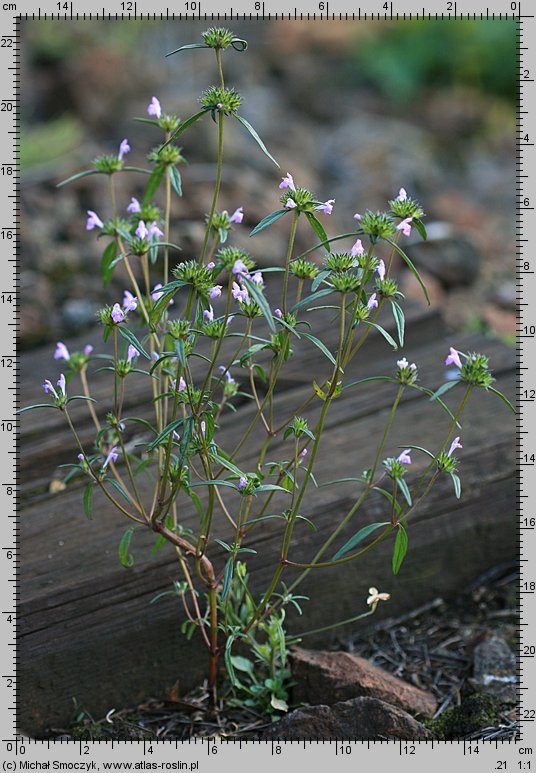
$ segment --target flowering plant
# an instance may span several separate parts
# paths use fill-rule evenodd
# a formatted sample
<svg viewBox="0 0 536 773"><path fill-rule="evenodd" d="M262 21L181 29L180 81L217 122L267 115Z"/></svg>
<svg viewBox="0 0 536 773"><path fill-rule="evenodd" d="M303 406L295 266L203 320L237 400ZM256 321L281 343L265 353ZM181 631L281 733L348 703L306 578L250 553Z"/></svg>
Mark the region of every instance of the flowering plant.
<svg viewBox="0 0 536 773"><path fill-rule="evenodd" d="M87 479L83 500L85 514L91 519L93 491L98 488L130 523L119 544L119 558L126 568L133 564L130 547L135 528L148 528L157 535L157 548L167 543L175 550L181 575L172 589L182 600L186 614L183 630L188 637L198 631L209 653L208 684L215 701L221 656L226 667L228 695L277 714L287 708L288 690L286 611L289 606L302 613L296 589L310 571L352 562L386 539L393 539L392 570L397 574L406 555L410 518L441 474L450 476L456 498L462 494L455 452L463 447L456 430L471 393L478 388L508 400L495 389L486 356L451 349L444 362L455 367L453 377L435 392L420 385L418 367L402 356L391 373L348 383L345 371L374 329L395 349L404 345L405 321L401 294L391 272L394 255L400 256L427 293L418 272L399 243L414 229L426 239L422 208L402 187L385 212L356 213L352 231L329 238L322 220L332 214L335 199L319 200L287 172L279 183L280 206L255 226L252 237L285 217L290 225L285 267L257 268L251 255L228 243L244 218L243 206L219 210L225 126L234 121L247 130L264 153L277 164L255 130L240 114L241 96L223 82L222 53L229 49L245 51L247 43L221 27L203 33L203 43L181 47L214 50L219 84L202 92L201 109L186 120L165 112L156 96L151 97L143 121L163 132L159 146L148 154L149 170L125 165L131 147L123 138L117 154L96 158L92 169L78 173L62 184L93 174L107 176L111 201L111 217L88 210L86 227L108 240L100 264L105 286L117 269L123 269L130 286L99 313L106 353L72 352L60 341L53 357L66 364L55 385L48 378L42 386L52 402L21 409L52 408L64 413L78 447L78 457L67 476ZM363 382L380 381L394 385L393 405L370 466L355 480L361 491L307 564L291 560L295 526L303 518L304 498L311 483L316 486L315 464L330 406ZM216 124L218 144L214 192L197 255L174 262L179 247L172 239L171 195L183 196L179 166L185 160L175 140L208 114ZM435 451L407 443L397 455L383 458L394 417L406 389L419 390L448 415L448 430ZM308 341L329 364L329 376L312 380L310 394L301 406L282 412L274 397L294 342ZM269 584L258 597L250 587L247 555L256 553L251 537L259 523L269 518L280 523L281 548ZM113 392L106 415L96 409L88 381L88 367L105 362ZM124 416L125 397L135 374L146 385L154 419ZM125 171L148 175L143 199L118 205L114 178ZM246 398L255 403L253 419L237 414L234 423L242 432L233 449L223 446L220 430L225 414ZM386 500L386 518L347 535L364 501L375 490ZM73 400L86 400L97 435L93 447L82 444L69 412ZM337 321L337 345L333 352L310 323L320 309L331 310ZM427 466L411 487L405 475L415 453L427 456ZM314 244L301 255L294 255L297 229L308 228ZM367 610L346 623L372 613L389 595L370 587ZM392 309L398 341L377 321L384 306ZM186 528L180 510L189 501L198 511L197 529ZM463 387L459 406L452 412L440 398L447 390ZM284 437L283 457L266 460L274 438ZM243 453L256 434L264 438L258 458ZM281 579L288 566L302 570L288 587ZM146 497L139 481L143 473L152 481L152 493ZM69 395L73 377L79 376L82 394ZM236 653L239 643L249 646L250 658ZM352 245L338 252L332 246L343 239ZM282 277L277 290L268 283L271 276ZM346 540L331 554L329 548L341 537ZM224 551L214 556L214 542ZM315 420L302 416L309 409ZM202 372L192 366L200 359Z"/></svg>

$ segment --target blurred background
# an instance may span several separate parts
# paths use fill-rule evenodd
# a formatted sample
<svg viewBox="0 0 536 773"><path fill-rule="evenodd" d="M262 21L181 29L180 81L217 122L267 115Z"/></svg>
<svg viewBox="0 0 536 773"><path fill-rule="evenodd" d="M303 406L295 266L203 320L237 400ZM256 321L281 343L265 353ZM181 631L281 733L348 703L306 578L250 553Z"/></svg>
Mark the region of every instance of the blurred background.
<svg viewBox="0 0 536 773"><path fill-rule="evenodd" d="M332 217L321 217L330 235L354 229L354 212L385 207L402 186L424 205L429 242L407 246L427 283L433 305L440 307L452 329L488 332L513 344L515 327L514 231L515 225L515 114L518 93L514 21L330 22L259 21L231 24L233 31L250 42L246 54L230 50L223 55L226 84L235 86L245 99L240 113L253 124L282 167L275 168L235 121L226 132L225 164L220 209L244 206L244 223L233 232L233 242L250 251L260 266L284 261L289 225L283 221L251 240L248 231L267 213L278 208L279 178L289 170L299 184L311 188L320 200L337 199ZM111 289L102 290L98 267L104 244L85 231L86 209L96 210L103 219L111 215L106 179L93 175L59 190L55 184L90 165L97 154L117 152L120 141L127 136L133 149L128 164L146 166L146 154L162 140L158 129L131 120L144 115L153 94L159 98L165 111L185 118L197 111L197 99L202 90L217 81L213 53L201 50L186 51L166 59L165 54L181 45L199 41L207 22L91 21L23 21L22 72L22 305L21 346L26 349L84 332L94 325L97 307L121 295L126 281L118 270ZM174 197L171 241L181 244L185 259L196 253L209 205L215 173L216 127L208 116L180 138L188 165L182 168L184 199ZM120 174L120 207L126 207L132 194L141 198L145 177ZM412 275L400 268L401 288L409 300L423 301ZM311 238L297 246L311 247Z"/></svg>

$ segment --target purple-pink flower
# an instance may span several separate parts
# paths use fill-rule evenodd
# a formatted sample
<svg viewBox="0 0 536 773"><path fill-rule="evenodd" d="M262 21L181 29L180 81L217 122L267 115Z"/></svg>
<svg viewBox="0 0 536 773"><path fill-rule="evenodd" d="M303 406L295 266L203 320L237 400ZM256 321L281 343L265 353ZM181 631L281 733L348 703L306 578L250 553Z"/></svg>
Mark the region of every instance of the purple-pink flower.
<svg viewBox="0 0 536 773"><path fill-rule="evenodd" d="M405 236L411 236L411 229L412 217L408 217L403 220L396 226L396 230L401 230Z"/></svg>
<svg viewBox="0 0 536 773"><path fill-rule="evenodd" d="M353 217L355 219L359 221L361 220L362 216L360 213L355 213Z"/></svg>
<svg viewBox="0 0 536 773"><path fill-rule="evenodd" d="M163 232L157 225L156 221L152 221L149 226L148 233L148 238L153 239L154 237L161 238L165 235Z"/></svg>
<svg viewBox="0 0 536 773"><path fill-rule="evenodd" d="M161 105L158 99L154 96L153 96L150 103L147 108L148 115L152 115L159 119L161 118L162 112Z"/></svg>
<svg viewBox="0 0 536 773"><path fill-rule="evenodd" d="M280 320L283 316L283 314L280 308L276 308L274 311L275 316L279 318Z"/></svg>
<svg viewBox="0 0 536 773"><path fill-rule="evenodd" d="M372 293L367 303L367 310L368 308L370 310L374 308L378 308L378 303L376 293Z"/></svg>
<svg viewBox="0 0 536 773"><path fill-rule="evenodd" d="M203 437L205 437L206 429L206 423L203 419L200 424L201 429L201 433Z"/></svg>
<svg viewBox="0 0 536 773"><path fill-rule="evenodd" d="M396 198L395 200L398 201L403 201L407 200L407 193L405 189L404 188L400 188L399 193Z"/></svg>
<svg viewBox="0 0 536 773"><path fill-rule="evenodd" d="M112 309L111 316L112 320L117 324L125 320L125 313L121 308L118 303L115 303Z"/></svg>
<svg viewBox="0 0 536 773"><path fill-rule="evenodd" d="M229 218L229 222L231 223L235 223L239 224L242 223L244 215L242 206L239 206Z"/></svg>
<svg viewBox="0 0 536 773"><path fill-rule="evenodd" d="M85 346L83 351L86 356L88 356L92 353L93 349L93 346L89 344Z"/></svg>
<svg viewBox="0 0 536 773"><path fill-rule="evenodd" d="M401 464L408 465L412 463L412 461L410 457L411 449L404 449L398 457L398 460Z"/></svg>
<svg viewBox="0 0 536 773"><path fill-rule="evenodd" d="M203 312L203 316L205 320L205 321L212 322L214 319L214 311L211 305L209 305L209 309L205 309Z"/></svg>
<svg viewBox="0 0 536 773"><path fill-rule="evenodd" d="M103 470L105 470L110 462L116 462L118 458L119 453L118 455L117 447L115 446L110 449L110 450L108 454L102 467Z"/></svg>
<svg viewBox="0 0 536 773"><path fill-rule="evenodd" d="M249 299L249 294L246 288L242 288L235 282L233 282L232 287L232 295L234 299L243 302L247 302Z"/></svg>
<svg viewBox="0 0 536 773"><path fill-rule="evenodd" d="M137 306L137 299L129 290L125 290L123 300L123 309L127 312L136 310Z"/></svg>
<svg viewBox="0 0 536 773"><path fill-rule="evenodd" d="M88 218L86 224L86 230L92 230L96 227L103 228L104 224L97 214L93 211L87 209Z"/></svg>
<svg viewBox="0 0 536 773"><path fill-rule="evenodd" d="M317 210L320 210L324 212L324 214L331 215L333 210L333 206L335 202L335 199L331 199L317 206Z"/></svg>
<svg viewBox="0 0 536 773"><path fill-rule="evenodd" d="M211 299L215 299L221 296L222 292L222 286L220 285L216 285L209 289L209 298Z"/></svg>
<svg viewBox="0 0 536 773"><path fill-rule="evenodd" d="M126 211L133 214L135 213L139 213L141 210L141 206L139 201L134 197L132 197L130 203L127 207Z"/></svg>
<svg viewBox="0 0 536 773"><path fill-rule="evenodd" d="M409 364L408 360L404 357L396 362L399 369L404 369L409 367L412 371L418 370L417 369L417 367L415 363L413 363Z"/></svg>
<svg viewBox="0 0 536 773"><path fill-rule="evenodd" d="M264 286L264 282L262 274L260 271L256 271L251 277L251 281L256 284L260 287Z"/></svg>
<svg viewBox="0 0 536 773"><path fill-rule="evenodd" d="M140 220L136 229L135 234L138 238L143 239L147 239L149 232L143 220Z"/></svg>
<svg viewBox="0 0 536 773"><path fill-rule="evenodd" d="M60 389L63 396L64 397L66 397L66 380L64 374L62 373L59 378L57 382L57 385Z"/></svg>
<svg viewBox="0 0 536 773"><path fill-rule="evenodd" d="M45 379L45 380L42 386L43 389L46 394L53 394L53 395L57 400L58 396L58 395L54 387L49 379Z"/></svg>
<svg viewBox="0 0 536 773"><path fill-rule="evenodd" d="M244 490L247 486L248 484L248 480L245 476L241 476L238 483L238 487L240 490Z"/></svg>
<svg viewBox="0 0 536 773"><path fill-rule="evenodd" d="M454 364L461 369L462 367L462 363L459 354L460 353L451 346L449 350L449 355L446 357L445 362L446 365Z"/></svg>
<svg viewBox="0 0 536 773"><path fill-rule="evenodd" d="M297 207L297 205L294 201L293 199L289 198L285 204L284 208L289 209L293 209Z"/></svg>
<svg viewBox="0 0 536 773"><path fill-rule="evenodd" d="M288 188L293 191L297 190L296 189L292 175L288 172L285 177L283 177L281 182L279 186L280 189L284 189Z"/></svg>
<svg viewBox="0 0 536 773"><path fill-rule="evenodd" d="M380 259L378 264L374 270L378 275L380 280L383 281L385 277L386 271L385 263L384 263L383 259Z"/></svg>
<svg viewBox="0 0 536 773"><path fill-rule="evenodd" d="M178 389L177 388L177 384L175 379L172 379L170 383L171 383L172 388L177 390L178 392L182 392L186 387L186 383L183 377L181 376L179 380L179 384Z"/></svg>
<svg viewBox="0 0 536 773"><path fill-rule="evenodd" d="M362 255L363 255L365 251L363 247L361 239L357 239L351 249L351 255L355 257L357 255L361 256Z"/></svg>
<svg viewBox="0 0 536 773"><path fill-rule="evenodd" d="M131 363L133 359L139 356L140 354L136 347L131 344L129 344L127 352L127 363Z"/></svg>
<svg viewBox="0 0 536 773"><path fill-rule="evenodd" d="M215 268L215 264L214 261L210 261L207 265L207 268L211 270Z"/></svg>
<svg viewBox="0 0 536 773"><path fill-rule="evenodd" d="M460 442L460 436L456 436L453 440L447 455L450 457L455 450L459 448L463 448L462 444Z"/></svg>
<svg viewBox="0 0 536 773"><path fill-rule="evenodd" d="M234 264L232 268L232 273L238 276L243 275L248 276L248 269L246 265L242 259L237 259Z"/></svg>
<svg viewBox="0 0 536 773"><path fill-rule="evenodd" d="M55 351L54 355L54 359L63 359L67 361L70 360L70 354L65 344L61 342L57 342Z"/></svg>
<svg viewBox="0 0 536 773"><path fill-rule="evenodd" d="M131 148L129 144L127 139L125 138L121 143L119 148L118 157L119 160L122 160L124 156L130 152Z"/></svg>
<svg viewBox="0 0 536 773"><path fill-rule="evenodd" d="M299 457L303 459L304 458L305 458L308 452L307 448L305 448L299 453Z"/></svg>

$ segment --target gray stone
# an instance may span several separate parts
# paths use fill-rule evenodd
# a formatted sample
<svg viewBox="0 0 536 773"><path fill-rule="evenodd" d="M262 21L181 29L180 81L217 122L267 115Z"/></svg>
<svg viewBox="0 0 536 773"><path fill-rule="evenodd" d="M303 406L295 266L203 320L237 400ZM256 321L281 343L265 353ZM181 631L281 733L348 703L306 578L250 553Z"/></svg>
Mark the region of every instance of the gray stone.
<svg viewBox="0 0 536 773"><path fill-rule="evenodd" d="M473 243L461 236L454 236L434 240L434 239L412 245L407 251L410 257L417 266L424 268L440 281L442 285L448 288L471 285L478 278L481 259L479 253Z"/></svg>
<svg viewBox="0 0 536 773"><path fill-rule="evenodd" d="M517 702L517 677L516 673L517 663L516 658L506 642L500 637L493 635L482 642L475 648L474 655L473 670L475 683L487 692L502 701L507 702Z"/></svg>
<svg viewBox="0 0 536 773"><path fill-rule="evenodd" d="M95 303L87 299L74 299L66 302L63 307L62 312L63 322L70 333L75 333L81 331L94 324L96 319L96 313L97 307Z"/></svg>
<svg viewBox="0 0 536 773"><path fill-rule="evenodd" d="M369 740L391 738L407 740L428 739L433 737L429 730L404 711L375 698L362 697L337 703L331 706L322 705L301 707L285 716L265 733L265 740L303 740L314 739Z"/></svg>

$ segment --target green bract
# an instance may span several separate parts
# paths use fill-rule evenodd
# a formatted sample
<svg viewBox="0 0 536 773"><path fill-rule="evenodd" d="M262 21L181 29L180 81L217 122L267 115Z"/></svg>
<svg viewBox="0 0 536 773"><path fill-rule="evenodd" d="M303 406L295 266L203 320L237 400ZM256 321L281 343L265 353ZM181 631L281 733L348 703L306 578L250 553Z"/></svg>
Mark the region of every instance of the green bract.
<svg viewBox="0 0 536 773"><path fill-rule="evenodd" d="M223 88L219 86L212 86L203 92L199 100L202 107L206 109L221 111L227 115L235 115L242 102L240 94L233 88Z"/></svg>
<svg viewBox="0 0 536 773"><path fill-rule="evenodd" d="M370 237L371 241L375 242L381 239L387 239L394 235L395 231L395 225L390 215L383 212L374 212L367 210L361 217L359 222L361 230Z"/></svg>

